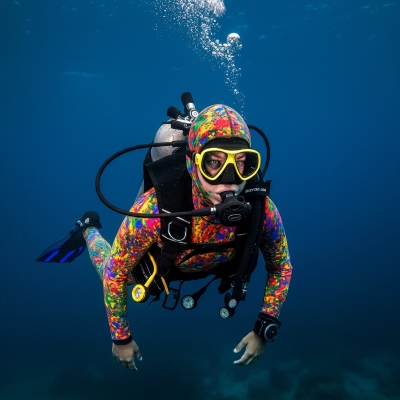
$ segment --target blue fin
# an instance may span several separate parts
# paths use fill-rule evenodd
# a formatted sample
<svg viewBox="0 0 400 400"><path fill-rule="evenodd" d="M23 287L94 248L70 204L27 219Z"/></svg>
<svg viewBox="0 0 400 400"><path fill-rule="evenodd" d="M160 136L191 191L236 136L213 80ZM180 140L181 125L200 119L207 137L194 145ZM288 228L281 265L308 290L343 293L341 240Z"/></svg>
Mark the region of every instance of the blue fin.
<svg viewBox="0 0 400 400"><path fill-rule="evenodd" d="M61 263L70 263L76 258L83 253L86 247L86 242L82 235L82 231L80 226L76 224L73 229L70 230L66 236L52 244L42 252L42 254L35 261L48 263L50 262Z"/></svg>

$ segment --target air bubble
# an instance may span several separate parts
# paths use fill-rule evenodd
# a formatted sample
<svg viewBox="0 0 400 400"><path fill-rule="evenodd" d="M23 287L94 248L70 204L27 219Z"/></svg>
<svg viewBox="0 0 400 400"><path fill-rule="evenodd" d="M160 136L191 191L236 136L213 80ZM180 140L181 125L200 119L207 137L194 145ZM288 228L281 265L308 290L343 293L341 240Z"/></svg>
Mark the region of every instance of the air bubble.
<svg viewBox="0 0 400 400"><path fill-rule="evenodd" d="M216 17L222 16L225 11L224 0L155 0L157 8L167 20L171 21L171 26L178 26L186 28L187 34L191 39L192 48L203 58L204 51L211 56L220 68L225 69L224 77L226 85L235 96L240 108L243 109L244 105L244 96L237 88L241 69L236 67L235 60L239 55L242 45L240 42L240 35L236 33L231 33L227 36L226 43L221 43L215 36L220 27L217 22Z"/></svg>

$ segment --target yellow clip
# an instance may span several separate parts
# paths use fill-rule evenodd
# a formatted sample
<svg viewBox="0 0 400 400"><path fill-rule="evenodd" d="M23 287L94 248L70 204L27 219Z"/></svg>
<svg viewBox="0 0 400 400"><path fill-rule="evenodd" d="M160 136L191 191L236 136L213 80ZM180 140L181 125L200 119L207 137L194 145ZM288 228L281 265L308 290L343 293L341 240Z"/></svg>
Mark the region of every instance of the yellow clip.
<svg viewBox="0 0 400 400"><path fill-rule="evenodd" d="M149 278L144 285L139 284L135 285L133 289L132 290L132 297L135 302L142 302L146 301L149 296L149 293L148 288L153 281L157 273L157 266L156 262L150 252L147 253L153 265L153 272L152 274ZM164 286L166 285L164 282Z"/></svg>

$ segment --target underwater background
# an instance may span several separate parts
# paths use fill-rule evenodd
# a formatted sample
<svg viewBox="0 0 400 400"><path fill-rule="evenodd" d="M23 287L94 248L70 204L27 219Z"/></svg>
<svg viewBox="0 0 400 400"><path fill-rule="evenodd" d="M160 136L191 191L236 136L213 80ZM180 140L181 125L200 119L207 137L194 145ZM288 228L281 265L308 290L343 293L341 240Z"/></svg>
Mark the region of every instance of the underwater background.
<svg viewBox="0 0 400 400"><path fill-rule="evenodd" d="M180 1L0 0L0 172L1 176L0 361L0 399L108 399L112 398L220 400L289 399L399 400L400 394L399 223L400 63L400 1L352 0L313 2L298 0L228 0ZM96 196L94 181L99 166L114 152L132 145L151 142L170 105L180 107L180 94L190 90L199 110L216 103L224 103L243 113L248 123L256 125L268 134L272 150L268 179L272 179L271 197L282 215L294 269L289 295L281 313L282 328L276 342L268 344L262 359L247 368L235 366L233 349L252 328L262 301L265 270L261 257L246 299L232 319L224 322L217 312L224 302L213 283L193 312L163 310L160 303L128 305L133 337L139 344L143 357L136 374L121 367L111 355L111 344L102 296L102 287L86 253L69 265L35 263L36 257L51 243L64 235L87 210L98 210L103 224L102 234L111 243L123 218L105 207ZM104 174L102 188L109 200L123 208L131 207L141 183L143 151L129 154L114 162ZM241 36L232 55L223 46L231 32ZM201 287L202 281L188 284L187 291ZM263 153L260 140L254 143Z"/></svg>

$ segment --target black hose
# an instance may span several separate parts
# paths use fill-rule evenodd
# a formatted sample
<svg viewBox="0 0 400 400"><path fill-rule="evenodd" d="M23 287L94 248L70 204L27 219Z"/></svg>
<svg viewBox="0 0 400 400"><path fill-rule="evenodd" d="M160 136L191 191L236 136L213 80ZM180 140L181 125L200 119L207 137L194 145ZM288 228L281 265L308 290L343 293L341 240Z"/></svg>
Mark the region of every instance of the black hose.
<svg viewBox="0 0 400 400"><path fill-rule="evenodd" d="M248 128L256 131L263 139L266 146L267 154L266 163L265 161L264 167L261 174L263 180L263 178L264 178L269 165L270 159L270 145L267 137L262 130L255 126L250 124L247 124Z"/></svg>
<svg viewBox="0 0 400 400"><path fill-rule="evenodd" d="M96 177L95 184L97 194L100 199L107 207L116 212L120 214L135 217L158 218L166 217L170 217L170 214L167 213L151 214L133 213L119 208L110 203L104 196L101 191L100 186L100 180L104 170L111 162L122 155L135 150L139 149L152 147L171 146L177 147L182 146L186 146L187 142L186 140L179 140L181 141L166 142L143 144L129 147L122 150L109 157L103 164L100 168L98 172ZM180 212L174 213L174 216L179 217L189 216L193 215L193 211L188 211L184 212Z"/></svg>
<svg viewBox="0 0 400 400"><path fill-rule="evenodd" d="M232 294L235 299L240 300L242 297L242 288L243 278L247 275L250 261L251 260L255 245L257 241L257 236L259 232L259 225L260 219L262 215L262 209L264 202L264 197L256 197L252 205L252 218L250 224L250 228L244 249L237 273L235 277L234 286Z"/></svg>

